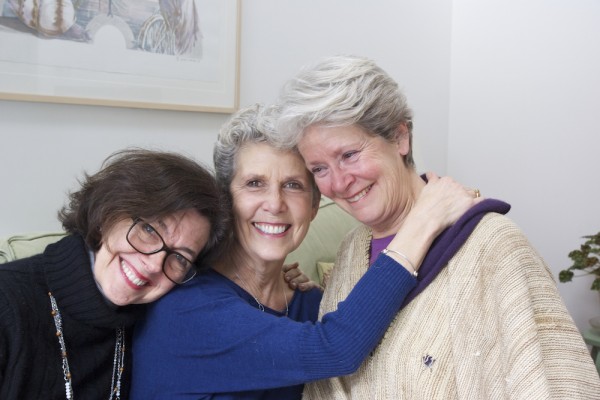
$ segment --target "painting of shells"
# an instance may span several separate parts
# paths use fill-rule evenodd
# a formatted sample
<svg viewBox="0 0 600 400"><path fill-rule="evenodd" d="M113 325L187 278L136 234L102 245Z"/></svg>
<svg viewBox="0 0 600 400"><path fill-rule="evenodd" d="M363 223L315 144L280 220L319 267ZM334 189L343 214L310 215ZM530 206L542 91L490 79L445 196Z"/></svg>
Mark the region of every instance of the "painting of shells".
<svg viewBox="0 0 600 400"><path fill-rule="evenodd" d="M0 98L113 105L121 106L220 111L228 112L237 106L237 79L239 20L239 0L0 0ZM4 84L3 76L32 81L14 89L15 84ZM85 91L77 91L78 82Z"/></svg>

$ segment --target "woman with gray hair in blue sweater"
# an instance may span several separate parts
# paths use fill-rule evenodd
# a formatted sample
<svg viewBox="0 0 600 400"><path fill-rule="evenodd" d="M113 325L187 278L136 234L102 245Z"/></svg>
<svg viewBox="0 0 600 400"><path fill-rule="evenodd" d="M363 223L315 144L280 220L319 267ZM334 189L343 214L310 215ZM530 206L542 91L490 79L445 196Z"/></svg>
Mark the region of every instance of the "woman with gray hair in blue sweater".
<svg viewBox="0 0 600 400"><path fill-rule="evenodd" d="M439 232L451 224L471 206L479 201L454 181L433 176L417 201L405 224L388 247L390 252L410 253L411 261L396 259L390 254L381 256L336 311L317 321L317 312L321 294L317 289L304 293L290 290L284 285L281 270L285 257L300 245L317 210L320 194L300 155L294 149L283 149L278 146L271 109L252 106L237 113L221 130L214 152L217 179L230 200L233 212L234 228L226 249L209 272L194 279L150 307L147 317L137 328L134 342L133 399L300 399L304 382L352 373L377 344L408 293L414 286L422 257Z"/></svg>

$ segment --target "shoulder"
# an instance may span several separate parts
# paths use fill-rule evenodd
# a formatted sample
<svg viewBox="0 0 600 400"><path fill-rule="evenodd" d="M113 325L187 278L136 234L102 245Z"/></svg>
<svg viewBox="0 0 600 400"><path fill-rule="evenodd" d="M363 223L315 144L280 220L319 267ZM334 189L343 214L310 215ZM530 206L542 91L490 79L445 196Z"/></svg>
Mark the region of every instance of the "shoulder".
<svg viewBox="0 0 600 400"><path fill-rule="evenodd" d="M453 260L453 265L472 265L477 268L480 274L509 277L514 280L516 275L527 279L533 276L542 277L546 279L554 280L551 270L517 224L512 220L504 215L493 213L488 213L482 219Z"/></svg>
<svg viewBox="0 0 600 400"><path fill-rule="evenodd" d="M523 247L530 247L530 243L521 229L515 222L506 216L501 214L491 212L486 214L481 220L473 232L469 239L478 242L490 243L496 246Z"/></svg>
<svg viewBox="0 0 600 400"><path fill-rule="evenodd" d="M361 269L361 274L364 273L363 266L368 265L372 236L372 232L370 228L361 224L352 230L346 235L339 248L336 257L335 265L331 273L331 278L327 285L329 286L335 275L350 273L350 269L358 268Z"/></svg>
<svg viewBox="0 0 600 400"><path fill-rule="evenodd" d="M176 287L160 299L148 306L147 319L165 321L176 324L187 319L199 323L204 320L213 318L215 319L228 316L234 316L238 313L246 312L250 306L240 293L240 289L232 282L217 272L210 270L201 274L185 284Z"/></svg>
<svg viewBox="0 0 600 400"><path fill-rule="evenodd" d="M296 289L294 296L294 301L298 301L305 305L312 306L316 305L317 309L324 293L318 288L313 288L309 290L304 292Z"/></svg>
<svg viewBox="0 0 600 400"><path fill-rule="evenodd" d="M0 325L7 328L10 332L25 332L31 329L28 325L38 323L39 315L46 305L49 307L47 292L44 285L44 280L42 268L37 268L40 262L41 254L27 258L18 260L5 264L0 265Z"/></svg>
<svg viewBox="0 0 600 400"><path fill-rule="evenodd" d="M304 292L296 290L293 298L290 304L289 318L299 322L309 321L316 322L318 317L318 312L322 297L322 293L320 289L316 288L311 289L311 290Z"/></svg>
<svg viewBox="0 0 600 400"><path fill-rule="evenodd" d="M371 229L364 225L360 224L347 233L339 246L337 254L337 260L344 256L353 258L355 250L361 253L367 252L370 247L370 243L372 238L372 234Z"/></svg>
<svg viewBox="0 0 600 400"><path fill-rule="evenodd" d="M4 264L0 264L0 296L6 300L8 297L14 299L24 297L30 297L32 292L39 290L40 282L43 282L43 255L35 255L27 258L12 261Z"/></svg>
<svg viewBox="0 0 600 400"><path fill-rule="evenodd" d="M0 265L0 272L3 277L15 276L15 278L19 275L24 275L24 272L30 272L35 265L39 264L43 255L39 254L8 262ZM0 282L1 283L5 281L4 277Z"/></svg>
<svg viewBox="0 0 600 400"><path fill-rule="evenodd" d="M363 224L360 224L354 228L347 233L342 242L344 244L348 244L354 242L358 240L370 240L371 236L371 229Z"/></svg>
<svg viewBox="0 0 600 400"><path fill-rule="evenodd" d="M210 332L211 326L219 321L235 321L234 312L243 306L242 299L223 280L219 274L209 271L198 276L185 284L175 288L158 300L148 305L145 317L136 324L136 335L134 342L143 338L147 342L158 340L167 340L166 336L172 335L181 336L186 336L188 332Z"/></svg>
<svg viewBox="0 0 600 400"><path fill-rule="evenodd" d="M209 270L200 274L190 281L180 286L176 286L168 293L156 302L152 304L152 308L188 308L196 305L200 305L212 300L216 300L229 297L234 296L235 292L227 282L225 278L212 270Z"/></svg>

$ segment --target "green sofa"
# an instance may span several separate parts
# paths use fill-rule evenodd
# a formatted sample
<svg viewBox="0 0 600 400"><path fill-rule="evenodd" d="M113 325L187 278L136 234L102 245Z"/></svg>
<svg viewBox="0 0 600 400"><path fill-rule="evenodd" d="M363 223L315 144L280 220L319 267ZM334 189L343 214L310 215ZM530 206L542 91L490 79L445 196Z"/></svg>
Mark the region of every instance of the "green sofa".
<svg viewBox="0 0 600 400"><path fill-rule="evenodd" d="M320 206L316 217L312 222L308 233L300 247L286 257L286 263L298 262L303 271L308 275L311 280L323 284L324 275L332 268L337 252L337 250L343 239L348 232L358 225L358 222L329 199L322 196Z"/></svg>
<svg viewBox="0 0 600 400"><path fill-rule="evenodd" d="M356 221L330 200L323 197L316 217L313 221L306 237L301 246L287 257L286 263L297 261L305 273L314 281L323 283L323 277L332 266L338 247L346 233L357 225ZM0 238L0 263L6 262L40 253L47 245L56 241L65 235L61 232L26 234Z"/></svg>

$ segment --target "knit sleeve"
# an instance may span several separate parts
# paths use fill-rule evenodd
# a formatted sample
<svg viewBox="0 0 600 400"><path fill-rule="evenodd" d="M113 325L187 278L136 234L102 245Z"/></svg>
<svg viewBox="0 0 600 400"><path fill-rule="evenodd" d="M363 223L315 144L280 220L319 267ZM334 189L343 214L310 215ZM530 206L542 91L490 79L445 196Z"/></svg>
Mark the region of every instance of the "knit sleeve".
<svg viewBox="0 0 600 400"><path fill-rule="evenodd" d="M252 307L226 288L215 285L199 284L176 289L151 307L145 321L138 325L134 339L133 398L145 398L145 387L155 395L161 394L173 396L177 393L209 393L264 389L300 384L309 381L350 373L356 370L364 359L377 344L400 307L405 296L415 285L415 279L391 258L381 255L336 311L326 314L320 323L299 323L287 318L279 318Z"/></svg>

